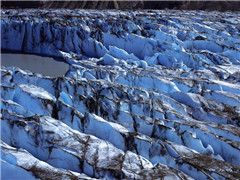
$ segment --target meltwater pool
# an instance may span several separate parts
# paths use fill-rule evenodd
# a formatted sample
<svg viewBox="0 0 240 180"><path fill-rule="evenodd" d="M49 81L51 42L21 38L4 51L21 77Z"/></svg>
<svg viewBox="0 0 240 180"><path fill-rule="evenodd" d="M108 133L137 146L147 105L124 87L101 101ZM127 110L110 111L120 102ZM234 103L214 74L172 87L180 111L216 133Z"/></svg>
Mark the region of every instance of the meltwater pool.
<svg viewBox="0 0 240 180"><path fill-rule="evenodd" d="M63 62L55 60L55 59L48 57L44 57L36 55L24 54L1 53L1 66L10 67L18 67L23 70L28 70L32 72L38 73L49 76L54 77L59 77L65 75L69 68L69 65Z"/></svg>

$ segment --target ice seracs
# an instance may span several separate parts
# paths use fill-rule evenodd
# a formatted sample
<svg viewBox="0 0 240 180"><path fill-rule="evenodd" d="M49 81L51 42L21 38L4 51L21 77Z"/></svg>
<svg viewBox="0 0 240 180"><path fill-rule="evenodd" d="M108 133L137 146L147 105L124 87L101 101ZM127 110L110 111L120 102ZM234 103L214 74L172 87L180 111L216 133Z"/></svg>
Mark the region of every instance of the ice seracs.
<svg viewBox="0 0 240 180"><path fill-rule="evenodd" d="M26 10L28 16L21 10L1 10L1 45L2 49L33 53L60 58L70 66L68 72L63 77L49 77L15 67L1 67L1 129L2 133L1 152L1 163L3 170L2 178L7 179L17 178L36 179L142 179L239 179L240 169L240 79L239 34L236 29L240 26L233 21L239 16L239 12L170 11L166 10L126 11L64 10ZM222 22L222 17L232 18ZM11 40L16 37L15 43Z"/></svg>

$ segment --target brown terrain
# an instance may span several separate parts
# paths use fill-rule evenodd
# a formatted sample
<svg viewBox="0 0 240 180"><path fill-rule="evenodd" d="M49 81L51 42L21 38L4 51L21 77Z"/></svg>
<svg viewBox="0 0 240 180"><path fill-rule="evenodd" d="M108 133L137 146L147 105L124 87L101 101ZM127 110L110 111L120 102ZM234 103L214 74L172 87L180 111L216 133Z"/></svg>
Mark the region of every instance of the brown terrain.
<svg viewBox="0 0 240 180"><path fill-rule="evenodd" d="M62 1L7 1L3 0L1 3L1 8L5 9L6 8L41 8L39 9L45 8L49 9L50 8L55 9L59 8L76 9L119 9L124 10L129 9L127 10L144 9L170 9L201 10L205 10L214 11L212 10L221 11L240 11L240 1L119 1L115 0L111 1L68 1L70 0Z"/></svg>

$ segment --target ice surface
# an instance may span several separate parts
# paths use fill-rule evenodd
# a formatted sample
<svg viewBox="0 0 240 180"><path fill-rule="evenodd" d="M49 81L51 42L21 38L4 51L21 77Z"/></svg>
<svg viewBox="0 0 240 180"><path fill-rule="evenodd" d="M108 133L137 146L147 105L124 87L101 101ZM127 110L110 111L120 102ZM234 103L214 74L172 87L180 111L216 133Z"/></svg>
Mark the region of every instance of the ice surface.
<svg viewBox="0 0 240 180"><path fill-rule="evenodd" d="M220 12L160 10L127 11L64 10L1 10L1 49L12 50L60 58L70 66L64 77L50 77L14 67L1 67L1 166L4 171L3 178L48 179L150 179L240 179L240 81L239 26L238 20L239 12Z"/></svg>

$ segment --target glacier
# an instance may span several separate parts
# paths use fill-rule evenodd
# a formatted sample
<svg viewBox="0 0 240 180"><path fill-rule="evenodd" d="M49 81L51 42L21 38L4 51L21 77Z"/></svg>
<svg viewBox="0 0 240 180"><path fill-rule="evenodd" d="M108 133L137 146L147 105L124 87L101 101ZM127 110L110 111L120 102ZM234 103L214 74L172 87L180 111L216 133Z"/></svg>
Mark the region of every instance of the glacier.
<svg viewBox="0 0 240 180"><path fill-rule="evenodd" d="M6 9L1 11L1 49L8 52L39 55L59 59L70 67L65 75L58 77L53 77L15 67L1 67L1 179L21 179L186 179L240 179L240 18L240 12L195 11L175 10L151 10L131 11L109 10L74 10Z"/></svg>

